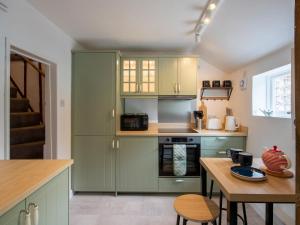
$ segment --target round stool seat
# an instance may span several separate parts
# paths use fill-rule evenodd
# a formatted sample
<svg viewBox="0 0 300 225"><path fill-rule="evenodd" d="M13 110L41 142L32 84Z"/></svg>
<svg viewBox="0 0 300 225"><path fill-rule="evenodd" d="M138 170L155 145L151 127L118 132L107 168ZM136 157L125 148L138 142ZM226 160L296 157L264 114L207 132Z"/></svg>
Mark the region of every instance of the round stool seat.
<svg viewBox="0 0 300 225"><path fill-rule="evenodd" d="M206 197L200 195L192 194L186 194L188 195L183 195L176 198L174 203L174 207L177 214L185 219L190 221L197 222L206 223L215 221L216 219L219 215L219 208L216 203L213 202L213 201Z"/></svg>

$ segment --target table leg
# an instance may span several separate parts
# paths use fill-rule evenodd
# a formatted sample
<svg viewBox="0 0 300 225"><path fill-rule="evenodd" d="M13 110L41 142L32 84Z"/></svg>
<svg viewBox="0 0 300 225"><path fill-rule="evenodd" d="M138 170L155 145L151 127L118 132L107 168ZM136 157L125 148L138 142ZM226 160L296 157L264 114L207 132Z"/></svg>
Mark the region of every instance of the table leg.
<svg viewBox="0 0 300 225"><path fill-rule="evenodd" d="M233 225L237 225L237 202L235 202L227 201L227 218L228 224Z"/></svg>
<svg viewBox="0 0 300 225"><path fill-rule="evenodd" d="M272 225L273 223L273 203L266 203L266 213L265 218L266 216L265 220L265 224L268 225Z"/></svg>
<svg viewBox="0 0 300 225"><path fill-rule="evenodd" d="M201 176L201 193L203 196L207 196L207 172L203 166L201 165L200 164Z"/></svg>

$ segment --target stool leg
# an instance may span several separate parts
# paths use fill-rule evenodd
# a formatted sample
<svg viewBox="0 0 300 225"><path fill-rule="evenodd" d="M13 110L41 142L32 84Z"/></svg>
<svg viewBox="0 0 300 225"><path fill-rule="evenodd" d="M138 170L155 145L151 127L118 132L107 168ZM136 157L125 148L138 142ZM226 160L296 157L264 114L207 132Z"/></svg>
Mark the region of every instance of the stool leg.
<svg viewBox="0 0 300 225"><path fill-rule="evenodd" d="M180 223L180 217L181 216L177 215L177 220L176 225L179 225Z"/></svg>
<svg viewBox="0 0 300 225"><path fill-rule="evenodd" d="M247 222L247 217L245 204L243 201L242 206L243 210L244 224L245 225L249 224Z"/></svg>
<svg viewBox="0 0 300 225"><path fill-rule="evenodd" d="M184 217L183 219L183 225L186 225L187 223L187 221Z"/></svg>
<svg viewBox="0 0 300 225"><path fill-rule="evenodd" d="M211 180L210 188L209 199L213 198L212 197L213 188L214 182L215 181Z"/></svg>
<svg viewBox="0 0 300 225"><path fill-rule="evenodd" d="M223 205L222 207L223 199L223 194L220 190L219 204L219 225L223 224L222 223L222 209Z"/></svg>

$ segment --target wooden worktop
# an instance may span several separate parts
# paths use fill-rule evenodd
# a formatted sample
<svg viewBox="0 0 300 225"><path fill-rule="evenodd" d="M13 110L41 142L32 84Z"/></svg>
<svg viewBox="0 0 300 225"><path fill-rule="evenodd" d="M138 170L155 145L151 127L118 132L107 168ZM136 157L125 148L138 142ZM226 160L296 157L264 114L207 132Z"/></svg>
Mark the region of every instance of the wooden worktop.
<svg viewBox="0 0 300 225"><path fill-rule="evenodd" d="M230 169L233 164L230 158L200 158L200 162L207 172L217 184L220 188L228 200L232 201L255 202L273 202L290 203L294 203L296 198L295 191L295 178L280 178L269 175L267 175L267 180L259 182L253 182L241 180L231 175ZM258 159L254 159L253 167L260 168L263 164L261 159L256 158Z"/></svg>
<svg viewBox="0 0 300 225"><path fill-rule="evenodd" d="M158 129L159 125L155 123L149 123L149 125L148 130L144 131L117 131L116 134L118 136L247 136L247 131L243 130L235 132L230 132L222 130L209 130L203 129L201 130L193 129L198 132L194 133L159 133Z"/></svg>
<svg viewBox="0 0 300 225"><path fill-rule="evenodd" d="M0 160L0 216L2 215L21 201L23 200L38 189L64 170L73 164L73 160Z"/></svg>

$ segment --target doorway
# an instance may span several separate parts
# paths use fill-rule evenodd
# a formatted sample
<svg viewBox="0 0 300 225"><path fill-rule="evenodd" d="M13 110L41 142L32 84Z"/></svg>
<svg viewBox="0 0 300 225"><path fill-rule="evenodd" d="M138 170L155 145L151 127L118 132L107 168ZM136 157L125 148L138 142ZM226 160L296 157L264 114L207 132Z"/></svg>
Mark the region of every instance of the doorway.
<svg viewBox="0 0 300 225"><path fill-rule="evenodd" d="M7 118L9 117L8 134L9 151L7 155L9 159L54 159L56 154L53 151L53 146L52 123L53 123L51 109L52 111L51 91L53 88L51 76L51 63L47 61L34 56L29 53L25 52L14 47L10 47L9 67L10 71L8 75L9 85L7 89L7 104L9 111Z"/></svg>

